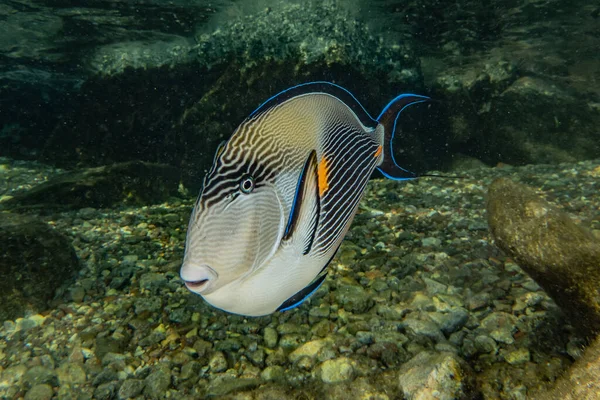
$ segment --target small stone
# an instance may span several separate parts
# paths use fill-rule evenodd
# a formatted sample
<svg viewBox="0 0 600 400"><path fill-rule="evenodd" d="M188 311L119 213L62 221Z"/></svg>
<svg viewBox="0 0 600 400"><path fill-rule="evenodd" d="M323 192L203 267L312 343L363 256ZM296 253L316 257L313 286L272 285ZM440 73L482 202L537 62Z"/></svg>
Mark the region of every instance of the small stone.
<svg viewBox="0 0 600 400"><path fill-rule="evenodd" d="M429 338L437 342L445 341L445 336L434 322L428 321L423 321L415 319L408 318L403 321L403 325L408 329L418 336L424 336Z"/></svg>
<svg viewBox="0 0 600 400"><path fill-rule="evenodd" d="M289 356L289 361L293 363L297 361L302 357L307 357L311 359L315 358L320 350L331 343L329 340L313 340L305 343L292 352Z"/></svg>
<svg viewBox="0 0 600 400"><path fill-rule="evenodd" d="M23 377L23 382L26 387L32 387L36 385L43 384L48 384L52 386L57 386L58 382L57 376L53 370L49 368L42 366L34 366L25 373Z"/></svg>
<svg viewBox="0 0 600 400"><path fill-rule="evenodd" d="M429 313L431 319L436 322L440 329L444 334L449 335L461 329L465 325L469 318L469 314L466 309L460 308L452 308L449 312L445 313L441 313L437 312Z"/></svg>
<svg viewBox="0 0 600 400"><path fill-rule="evenodd" d="M56 370L58 377L59 383L61 386L68 385L80 385L86 382L86 372L79 364L67 362L62 365Z"/></svg>
<svg viewBox="0 0 600 400"><path fill-rule="evenodd" d="M233 352L238 351L242 346L241 341L236 338L229 338L219 342L215 345L215 349L220 351Z"/></svg>
<svg viewBox="0 0 600 400"><path fill-rule="evenodd" d="M156 273L147 273L142 275L139 282L140 288L152 291L152 292L156 292L167 285L167 279L164 274Z"/></svg>
<svg viewBox="0 0 600 400"><path fill-rule="evenodd" d="M284 379L285 375L285 371L283 367L276 365L272 366L270 366L265 368L260 375L263 380L268 381L280 381Z"/></svg>
<svg viewBox="0 0 600 400"><path fill-rule="evenodd" d="M475 347L479 353L485 353L483 354L491 353L495 353L497 350L497 346L495 341L491 337L484 335L479 335L475 338L474 343Z"/></svg>
<svg viewBox="0 0 600 400"><path fill-rule="evenodd" d="M445 285L432 279L431 279L424 277L423 280L426 286L427 290L430 295L435 295L441 293L446 293L448 287Z"/></svg>
<svg viewBox="0 0 600 400"><path fill-rule="evenodd" d="M348 358L343 357L325 361L319 367L321 380L326 383L336 383L349 381L353 379L355 372L353 362Z"/></svg>
<svg viewBox="0 0 600 400"><path fill-rule="evenodd" d="M274 328L270 327L266 327L264 330L264 339L266 347L270 348L274 348L277 344L278 340L278 334L277 332Z"/></svg>
<svg viewBox="0 0 600 400"><path fill-rule="evenodd" d="M491 297L489 293L485 292L481 292L468 299L466 304L468 309L472 311L483 309L491 304Z"/></svg>
<svg viewBox="0 0 600 400"><path fill-rule="evenodd" d="M29 389L24 397L25 400L50 400L53 396L53 391L51 386L47 384L36 384L30 389Z"/></svg>
<svg viewBox="0 0 600 400"><path fill-rule="evenodd" d="M485 318L481 323L481 327L487 331L492 338L498 342L509 344L514 343L513 333L517 330L516 326L518 321L517 318L510 314L503 312L494 312Z"/></svg>
<svg viewBox="0 0 600 400"><path fill-rule="evenodd" d="M360 286L351 285L342 285L336 290L335 294L337 302L347 311L355 313L362 313L367 311L372 304L372 299L364 288Z"/></svg>
<svg viewBox="0 0 600 400"><path fill-rule="evenodd" d="M143 380L139 379L126 379L122 384L119 390L117 395L119 400L124 400L136 397L141 394L143 390L145 385Z"/></svg>
<svg viewBox="0 0 600 400"><path fill-rule="evenodd" d="M117 389L117 382L107 382L109 383L104 383L98 386L94 391L94 400L109 400L113 398Z"/></svg>
<svg viewBox="0 0 600 400"><path fill-rule="evenodd" d="M224 354L220 351L216 351L212 356L209 361L209 366L211 371L214 372L223 372L228 369L227 368L227 361Z"/></svg>
<svg viewBox="0 0 600 400"><path fill-rule="evenodd" d="M469 398L471 393L474 381L467 364L454 353L434 353L425 351L418 354L409 361L401 366L398 372L398 380L399 386L407 399L426 399L447 400Z"/></svg>
<svg viewBox="0 0 600 400"><path fill-rule="evenodd" d="M423 247L439 247L441 244L441 240L435 237L429 237L421 239L421 243Z"/></svg>
<svg viewBox="0 0 600 400"><path fill-rule="evenodd" d="M145 388L144 389L144 395L152 399L160 399L164 398L165 391L168 389L171 383L171 376L165 372L161 370L157 370L149 375L144 381Z"/></svg>
<svg viewBox="0 0 600 400"><path fill-rule="evenodd" d="M188 362L182 366L181 371L178 378L183 381L196 377L197 377L202 367L202 366L199 362L195 361L190 361Z"/></svg>
<svg viewBox="0 0 600 400"><path fill-rule="evenodd" d="M252 378L233 378L235 379L218 380L212 381L209 385L207 389L206 398L221 398L228 394L246 390L252 389L258 386L262 382L258 379Z"/></svg>
<svg viewBox="0 0 600 400"><path fill-rule="evenodd" d="M528 349L524 348L520 348L510 352L504 356L505 361L512 365L516 365L524 363L530 361L530 353Z"/></svg>

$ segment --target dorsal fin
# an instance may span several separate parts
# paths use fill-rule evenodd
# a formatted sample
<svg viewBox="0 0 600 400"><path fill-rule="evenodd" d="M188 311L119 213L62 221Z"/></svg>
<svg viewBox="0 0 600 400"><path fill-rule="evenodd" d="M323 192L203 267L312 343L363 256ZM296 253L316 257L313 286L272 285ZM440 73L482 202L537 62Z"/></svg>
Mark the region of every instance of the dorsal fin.
<svg viewBox="0 0 600 400"><path fill-rule="evenodd" d="M351 92L341 86L325 81L316 81L297 85L282 91L269 98L264 102L246 118L249 119L274 107L294 97L314 93L324 93L336 97L349 107L356 115L364 126L374 128L378 122L374 120Z"/></svg>
<svg viewBox="0 0 600 400"><path fill-rule="evenodd" d="M393 142L397 120L401 112L407 107L413 104L421 103L429 100L428 97L412 94L402 94L393 99L382 111L377 120L384 130L383 147L383 162L377 167L382 174L388 178L395 180L405 180L417 178L417 174L400 167L395 161L393 153Z"/></svg>
<svg viewBox="0 0 600 400"><path fill-rule="evenodd" d="M312 150L309 155L300 174L287 225L283 236L282 241L300 240L303 247L302 254L306 255L310 252L319 222L320 206L317 165L317 158L316 151Z"/></svg>

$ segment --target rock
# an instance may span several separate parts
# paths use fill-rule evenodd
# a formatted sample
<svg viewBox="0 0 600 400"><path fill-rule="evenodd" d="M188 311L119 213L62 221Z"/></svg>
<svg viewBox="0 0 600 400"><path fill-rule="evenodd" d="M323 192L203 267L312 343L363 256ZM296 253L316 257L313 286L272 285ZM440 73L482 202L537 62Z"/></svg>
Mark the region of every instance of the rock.
<svg viewBox="0 0 600 400"><path fill-rule="evenodd" d="M37 384L28 390L24 398L26 400L50 400L53 396L53 391L51 386L47 384Z"/></svg>
<svg viewBox="0 0 600 400"><path fill-rule="evenodd" d="M580 329L582 334L592 336L600 331L600 297L597 292L600 285L600 243L590 231L576 225L566 213L542 199L527 187L504 178L494 180L489 189L487 205L489 225L497 245L515 259L522 269L534 279L565 312L571 323Z"/></svg>
<svg viewBox="0 0 600 400"><path fill-rule="evenodd" d="M224 354L220 351L216 351L212 356L209 361L208 365L209 365L211 371L216 372L224 372L227 368L228 364Z"/></svg>
<svg viewBox="0 0 600 400"><path fill-rule="evenodd" d="M354 362L351 359L344 357L325 361L317 368L317 372L324 383L337 383L349 381L354 378L355 372Z"/></svg>
<svg viewBox="0 0 600 400"><path fill-rule="evenodd" d="M221 398L226 395L232 393L248 390L255 388L261 384L261 379L245 378L235 378L237 379L215 380L211 383L207 389L206 398Z"/></svg>
<svg viewBox="0 0 600 400"><path fill-rule="evenodd" d="M522 364L526 362L530 361L530 353L529 349L525 348L520 348L516 350L511 351L504 355L505 361L512 365Z"/></svg>
<svg viewBox="0 0 600 400"><path fill-rule="evenodd" d="M430 318L436 322L440 329L444 334L448 336L455 332L459 330L466 324L468 320L470 315L465 309L458 307L450 309L448 313L441 313L437 312L429 313Z"/></svg>
<svg viewBox="0 0 600 400"><path fill-rule="evenodd" d="M0 256L0 321L17 318L28 312L39 312L48 308L48 303L54 296L57 289L63 284L74 278L79 269L79 261L69 240L55 229L44 223L34 218L10 213L0 213L0 243L2 243L2 252Z"/></svg>
<svg viewBox="0 0 600 400"><path fill-rule="evenodd" d="M43 384L48 384L55 387L58 383L57 375L52 369L42 366L34 366L28 370L23 376L23 384L27 387L32 387L36 385Z"/></svg>
<svg viewBox="0 0 600 400"><path fill-rule="evenodd" d="M118 383L114 381L106 383L104 383L98 386L94 391L94 399L101 400L109 400L113 399L118 387Z"/></svg>
<svg viewBox="0 0 600 400"><path fill-rule="evenodd" d="M600 375L600 337L597 337L586 350L581 358L575 362L567 372L559 378L553 388L543 392L539 392L531 395L530 398L534 400L571 400L598 399L600 395L600 381L598 378Z"/></svg>
<svg viewBox="0 0 600 400"><path fill-rule="evenodd" d="M351 285L342 285L335 291L336 301L347 311L358 313L366 312L373 302L372 298L369 295L366 290L359 286Z"/></svg>
<svg viewBox="0 0 600 400"><path fill-rule="evenodd" d="M436 324L436 323L429 321L424 321L410 318L406 318L402 323L407 329L411 331L414 335L427 337L437 342L445 341L445 337L444 335Z"/></svg>
<svg viewBox="0 0 600 400"><path fill-rule="evenodd" d="M478 352L483 354L490 353L495 353L497 350L497 345L495 341L491 337L484 335L475 336L474 345Z"/></svg>
<svg viewBox="0 0 600 400"><path fill-rule="evenodd" d="M160 399L164 398L165 393L171 384L171 375L164 371L159 369L149 375L144 381L144 390L143 388L144 395L152 399Z"/></svg>
<svg viewBox="0 0 600 400"><path fill-rule="evenodd" d="M17 193L10 199L0 204L3 208L17 210L36 209L45 210L49 208L54 209L67 209L89 207L109 207L120 203L141 205L164 201L170 196L177 195L179 186L179 174L176 168L165 165L138 161L131 161L123 163L66 172L23 192Z"/></svg>
<svg viewBox="0 0 600 400"><path fill-rule="evenodd" d="M266 327L264 330L264 335L263 335L265 343L265 346L269 348L274 348L277 344L278 338L278 334L276 330L274 328L270 327Z"/></svg>
<svg viewBox="0 0 600 400"><path fill-rule="evenodd" d="M331 345L331 340L324 339L322 340L318 340L310 341L305 343L289 354L289 360L293 363L297 361L302 357L308 357L312 359L316 357L320 350L327 346Z"/></svg>
<svg viewBox="0 0 600 400"><path fill-rule="evenodd" d="M266 381L280 381L284 379L285 375L285 371L283 367L274 365L276 366L270 366L265 368L261 373L261 378Z"/></svg>
<svg viewBox="0 0 600 400"><path fill-rule="evenodd" d="M442 400L469 399L473 394L474 380L471 371L466 362L453 353L444 353L422 352L401 366L398 372L398 380L399 388L407 399L433 399Z"/></svg>
<svg viewBox="0 0 600 400"><path fill-rule="evenodd" d="M511 314L503 312L494 312L482 320L481 324L481 328L485 329L494 340L501 343L510 344L514 343L513 333L515 333L517 329L517 318Z"/></svg>
<svg viewBox="0 0 600 400"><path fill-rule="evenodd" d="M104 357L110 353L122 353L125 349L130 339L126 336L121 337L107 336L98 336L95 341L95 347L94 347L96 356L99 360L103 360Z"/></svg>
<svg viewBox="0 0 600 400"><path fill-rule="evenodd" d="M80 385L86 383L86 372L79 364L67 362L63 364L56 370L58 378L59 383L61 386L68 385L72 386L75 385Z"/></svg>
<svg viewBox="0 0 600 400"><path fill-rule="evenodd" d="M117 394L117 398L120 400L125 400L130 398L134 398L140 395L144 389L145 385L144 381L139 379L127 379L123 381L123 382Z"/></svg>

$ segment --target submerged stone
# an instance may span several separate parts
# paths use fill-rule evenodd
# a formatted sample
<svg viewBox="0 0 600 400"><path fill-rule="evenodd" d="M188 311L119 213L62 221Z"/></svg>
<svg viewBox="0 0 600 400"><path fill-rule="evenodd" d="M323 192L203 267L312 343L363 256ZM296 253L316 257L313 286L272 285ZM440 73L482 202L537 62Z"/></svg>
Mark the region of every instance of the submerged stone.
<svg viewBox="0 0 600 400"><path fill-rule="evenodd" d="M471 398L474 383L470 369L464 360L452 353L421 352L401 367L398 372L398 382L400 389L407 399L427 399L450 400Z"/></svg>
<svg viewBox="0 0 600 400"><path fill-rule="evenodd" d="M74 278L79 268L79 261L69 240L55 229L48 225L34 218L21 215L6 213L0 213L0 243L2 243L2 254L0 254L0 321L16 318L22 316L27 312L37 312L45 310L48 306L48 302L53 298L57 289L68 280Z"/></svg>
<svg viewBox="0 0 600 400"><path fill-rule="evenodd" d="M72 171L64 173L27 191L16 194L10 199L1 203L4 208L21 210L50 208L54 209L96 207L108 207L119 203L134 204L145 204L163 201L169 197L178 193L179 181L179 173L176 168L161 164L155 164L138 161L131 161L123 163Z"/></svg>
<svg viewBox="0 0 600 400"><path fill-rule="evenodd" d="M504 178L494 180L489 189L487 207L489 225L497 245L515 259L520 266L542 287L565 312L571 323L579 329L582 334L589 335L600 332L600 243L591 232L575 224L567 214L538 196L532 189Z"/></svg>

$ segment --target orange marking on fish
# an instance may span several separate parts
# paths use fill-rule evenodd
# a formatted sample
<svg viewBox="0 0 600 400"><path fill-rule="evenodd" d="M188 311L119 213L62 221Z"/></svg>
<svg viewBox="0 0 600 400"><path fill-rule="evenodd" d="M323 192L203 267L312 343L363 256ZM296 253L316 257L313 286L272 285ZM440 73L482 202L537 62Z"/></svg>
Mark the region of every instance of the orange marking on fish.
<svg viewBox="0 0 600 400"><path fill-rule="evenodd" d="M318 166L318 176L319 196L322 197L325 192L329 187L328 178L328 163L327 159L323 156Z"/></svg>
<svg viewBox="0 0 600 400"><path fill-rule="evenodd" d="M382 147L383 146L379 145L374 155L375 159L376 158L382 153Z"/></svg>

